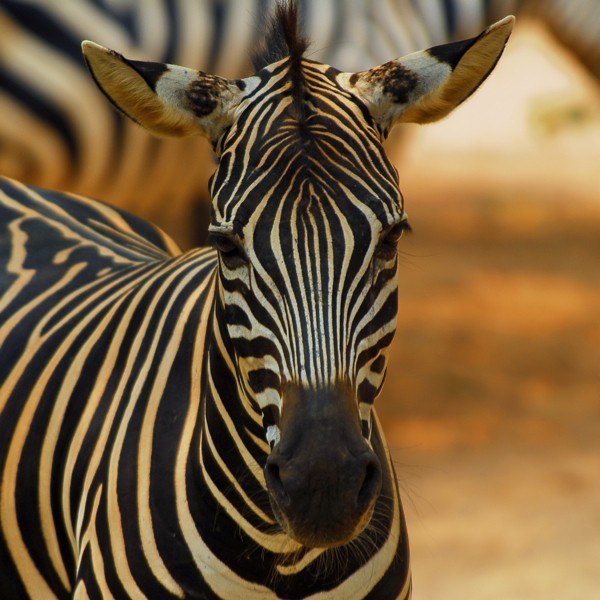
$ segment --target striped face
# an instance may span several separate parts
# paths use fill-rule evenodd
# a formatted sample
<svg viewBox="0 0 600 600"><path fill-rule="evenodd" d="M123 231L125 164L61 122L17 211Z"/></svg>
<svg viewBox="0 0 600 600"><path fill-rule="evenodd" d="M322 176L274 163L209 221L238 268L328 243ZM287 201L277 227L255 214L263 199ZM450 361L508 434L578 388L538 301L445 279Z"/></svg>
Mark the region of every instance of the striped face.
<svg viewBox="0 0 600 600"><path fill-rule="evenodd" d="M245 80L231 81L179 66L132 61L87 41L83 46L87 61L100 87L123 112L155 133L181 136L199 133L211 140L220 160L210 184L212 200L211 235L218 252L218 290L213 327L215 349L237 373L237 390L230 379L212 382L233 398L243 400L253 419L261 409L266 437L273 450L264 459L264 479L274 515L285 532L295 541L307 547L329 547L349 543L367 526L389 474L374 451L378 435L371 439L370 411L385 378L387 349L395 331L397 303L397 242L407 224L395 171L385 156L380 142L397 122L430 122L443 117L472 93L496 64L513 25L510 17L494 25L473 40L419 52L360 73L346 73L302 58L306 45L297 34L295 11L282 8L278 19L282 32L266 42L277 56L265 55L266 67Z"/></svg>
<svg viewBox="0 0 600 600"><path fill-rule="evenodd" d="M336 83L336 71L325 65L303 60L304 87L301 99L294 98L288 70L289 60L280 61L259 73L260 83L241 105L238 118L221 143L220 163L210 185L213 204L211 234L219 253L221 306L245 391L264 411L268 441L278 442L277 418L282 408L287 385L313 390L330 389L343 384L353 391L367 435L370 409L385 380L386 350L394 334L397 308L396 245L403 230L408 227L394 169L383 153L380 133L360 102Z"/></svg>

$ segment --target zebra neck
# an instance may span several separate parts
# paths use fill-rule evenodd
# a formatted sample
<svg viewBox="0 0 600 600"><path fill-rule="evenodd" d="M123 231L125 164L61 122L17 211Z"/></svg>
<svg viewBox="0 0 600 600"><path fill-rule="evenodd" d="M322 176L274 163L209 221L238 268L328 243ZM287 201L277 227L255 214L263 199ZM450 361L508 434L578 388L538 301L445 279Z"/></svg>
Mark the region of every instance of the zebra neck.
<svg viewBox="0 0 600 600"><path fill-rule="evenodd" d="M238 380L234 363L228 348L229 344L225 328L219 328L219 320L217 317L207 340L208 351L203 370L202 396L197 435L197 467L199 467L200 487L205 493L204 501L211 505L215 499L218 505L225 508L228 515L239 515L236 519L242 530L250 534L252 538L262 539L260 532L273 530L275 523L271 510L263 470L270 449L265 438L260 411L244 394Z"/></svg>
<svg viewBox="0 0 600 600"><path fill-rule="evenodd" d="M245 393L238 376L231 344L224 321L219 316L218 308L216 307L213 327L208 335L207 344L208 351L204 371L202 390L202 431L206 443L210 436L220 435L230 437L233 446L238 449L238 454L231 457L231 464L243 464L251 467L254 473L261 472L260 481L261 489L266 490L266 484L262 475L262 470L269 452L269 447L266 441L260 409ZM243 460L240 462L240 452Z"/></svg>
<svg viewBox="0 0 600 600"><path fill-rule="evenodd" d="M268 595L266 585L280 597L299 597L334 587L340 590L340 597L363 597L371 591L383 598L406 597L410 588L410 572L404 519L395 484L395 478L387 449L380 434L379 424L375 422L372 440L384 470L384 485L373 523L359 538L345 547L339 547L332 550L302 547L283 532L274 517L269 502L263 470L269 448L265 440L260 413L245 397L239 387L235 366L227 351L227 340L221 336L216 327L210 334L210 347L205 364L200 424L196 431L197 451L195 463L187 467L194 470L194 486L188 485L188 504L193 512L194 525L202 541L203 555L198 557L198 562L209 551L212 566L216 564L223 568L223 584L228 591L232 581L245 581L244 593L250 597L255 593Z"/></svg>

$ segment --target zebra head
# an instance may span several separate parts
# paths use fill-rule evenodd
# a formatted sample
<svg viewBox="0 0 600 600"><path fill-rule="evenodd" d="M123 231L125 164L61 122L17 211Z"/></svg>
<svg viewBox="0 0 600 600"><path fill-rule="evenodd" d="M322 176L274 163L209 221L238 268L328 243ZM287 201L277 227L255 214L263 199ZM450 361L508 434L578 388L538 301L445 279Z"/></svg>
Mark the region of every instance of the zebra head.
<svg viewBox="0 0 600 600"><path fill-rule="evenodd" d="M385 474L371 444L371 408L382 387L386 371L386 352L396 328L397 294L397 242L408 226L396 173L381 145L396 122L431 122L443 117L469 96L492 71L512 29L512 16L500 21L474 39L419 52L363 72L346 73L302 57L307 45L296 32L295 12L280 10L279 21L268 38L261 66L253 76L235 82L180 66L134 61L87 41L83 49L92 73L103 91L124 113L156 134L180 136L197 133L211 140L219 160L210 184L212 211L210 232L218 253L218 287L216 313L222 346L237 370L238 392L246 398L249 409L260 410L271 451L266 461L265 475L273 511L286 533L305 546L331 547L353 540L370 520Z"/></svg>

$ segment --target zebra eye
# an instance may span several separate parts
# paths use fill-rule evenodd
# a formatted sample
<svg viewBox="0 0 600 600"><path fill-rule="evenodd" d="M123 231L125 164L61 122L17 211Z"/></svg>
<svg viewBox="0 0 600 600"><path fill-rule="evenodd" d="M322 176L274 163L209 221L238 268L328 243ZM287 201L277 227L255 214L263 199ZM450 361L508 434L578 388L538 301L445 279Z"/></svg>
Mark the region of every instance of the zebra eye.
<svg viewBox="0 0 600 600"><path fill-rule="evenodd" d="M412 230L408 221L404 220L390 228L380 242L376 250L376 257L383 261L387 261L391 260L396 256L398 243L404 232Z"/></svg>
<svg viewBox="0 0 600 600"><path fill-rule="evenodd" d="M214 233L211 237L211 242L221 254L229 254L236 251L237 247L235 243L229 238L223 235L214 235Z"/></svg>
<svg viewBox="0 0 600 600"><path fill-rule="evenodd" d="M247 258L245 253L241 247L230 237L222 234L210 234L210 242L217 250L222 260L228 268L233 269L247 263Z"/></svg>

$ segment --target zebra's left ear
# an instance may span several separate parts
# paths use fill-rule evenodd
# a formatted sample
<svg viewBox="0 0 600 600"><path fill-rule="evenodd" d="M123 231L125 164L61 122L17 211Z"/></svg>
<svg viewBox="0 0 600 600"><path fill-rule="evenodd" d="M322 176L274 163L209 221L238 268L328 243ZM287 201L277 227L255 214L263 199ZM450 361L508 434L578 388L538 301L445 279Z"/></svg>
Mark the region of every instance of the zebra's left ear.
<svg viewBox="0 0 600 600"><path fill-rule="evenodd" d="M232 81L188 68L163 63L131 60L114 51L89 41L83 41L82 46L83 54L94 79L101 90L121 112L156 135L180 137L195 134L200 134L215 143L223 132L233 121L235 109L243 97L251 78L247 80Z"/></svg>
<svg viewBox="0 0 600 600"><path fill-rule="evenodd" d="M435 47L408 55L363 72L338 74L338 81L344 88L358 96L367 106L371 114L386 136L393 125L400 122L427 123L444 117L473 93L492 71L500 57L512 30L515 18L508 16L489 27L476 38Z"/></svg>

